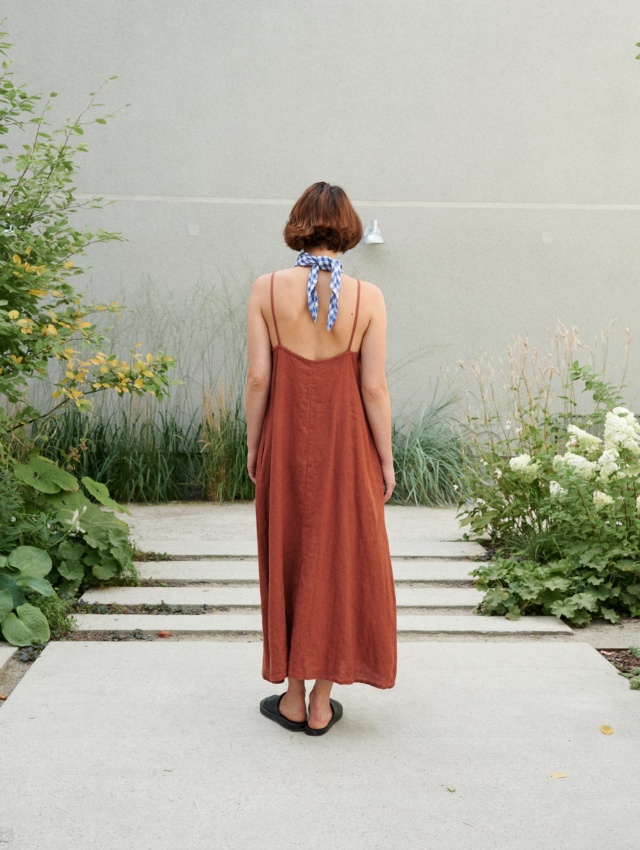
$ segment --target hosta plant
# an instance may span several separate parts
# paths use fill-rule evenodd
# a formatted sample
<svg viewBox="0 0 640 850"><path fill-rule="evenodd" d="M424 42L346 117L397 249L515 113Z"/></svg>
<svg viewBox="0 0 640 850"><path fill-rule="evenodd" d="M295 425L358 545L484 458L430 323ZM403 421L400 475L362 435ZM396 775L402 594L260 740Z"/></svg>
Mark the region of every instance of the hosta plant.
<svg viewBox="0 0 640 850"><path fill-rule="evenodd" d="M53 585L45 578L52 570L52 560L46 551L30 546L18 546L7 556L0 555L0 629L5 640L13 645L27 645L46 642L50 636L48 621L39 608L27 602L25 596L25 590L34 590L47 597L54 594Z"/></svg>

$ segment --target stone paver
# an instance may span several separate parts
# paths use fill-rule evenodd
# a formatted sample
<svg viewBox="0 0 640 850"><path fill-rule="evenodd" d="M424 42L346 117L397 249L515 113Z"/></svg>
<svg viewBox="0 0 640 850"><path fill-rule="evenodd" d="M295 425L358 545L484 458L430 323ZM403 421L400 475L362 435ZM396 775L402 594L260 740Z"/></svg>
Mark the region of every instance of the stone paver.
<svg viewBox="0 0 640 850"><path fill-rule="evenodd" d="M223 505L216 505L209 502L190 502L164 505L128 505L131 515L119 514L131 526L133 539L141 550L180 556L218 556L257 557L254 502ZM385 505L385 517L392 556L447 558L474 557L484 552L479 544L460 541L461 533L453 509Z"/></svg>
<svg viewBox="0 0 640 850"><path fill-rule="evenodd" d="M169 630L175 632L209 632L213 634L261 633L262 627L260 613L250 613L214 612L198 614L75 614L79 631L132 631L138 629L154 633L159 630ZM458 615L444 614L399 614L397 618L398 633L444 633L489 635L502 634L571 634L573 630L556 617L523 617L515 622L504 618L465 614Z"/></svg>
<svg viewBox="0 0 640 850"><path fill-rule="evenodd" d="M639 696L593 648L582 643L444 642L400 643L399 648L396 688L381 690L362 685L334 686L333 696L344 704L344 717L324 738L288 732L259 714L258 700L284 688L261 679L262 644L246 642L86 642L50 643L0 711L3 776L0 840L16 850L213 850L263 850L272 847L311 849L321 844L346 850L447 850L636 849L640 828L637 798L640 739L638 733ZM602 735L600 724L611 725L615 734ZM566 773L565 779L551 779L554 772Z"/></svg>
<svg viewBox="0 0 640 850"><path fill-rule="evenodd" d="M115 603L125 605L152 605L164 603L174 605L207 605L241 607L260 607L259 587L255 586L247 587L214 586L210 587L120 587L88 590L81 596L81 601L108 604ZM396 601L398 607L408 607L473 608L482 598L484 594L474 588L402 587L396 589Z"/></svg>
<svg viewBox="0 0 640 850"><path fill-rule="evenodd" d="M256 559L237 560L231 559L197 559L185 560L136 562L142 579L167 580L189 582L258 582L258 563ZM478 566L478 562L452 559L444 560L410 558L408 559L394 558L393 563L393 571L396 582L417 581L456 583L473 581L474 577L468 573Z"/></svg>
<svg viewBox="0 0 640 850"><path fill-rule="evenodd" d="M558 618L551 616L526 616L513 621L500 616L489 616L465 614L458 615L444 614L398 614L398 631L410 633L460 633L481 635L552 634L572 635L572 629Z"/></svg>
<svg viewBox="0 0 640 850"><path fill-rule="evenodd" d="M148 540L142 545L138 541L138 546L144 551L157 552L164 555L184 557L208 557L213 558L224 556L235 558L257 558L257 543L255 539L238 539L234 540L208 539L208 535L189 537L182 533L173 539L158 540L154 543ZM461 541L410 540L406 541L390 539L390 550L392 557L434 558L439 559L450 558L454 559L478 557L484 553L483 549L478 543Z"/></svg>

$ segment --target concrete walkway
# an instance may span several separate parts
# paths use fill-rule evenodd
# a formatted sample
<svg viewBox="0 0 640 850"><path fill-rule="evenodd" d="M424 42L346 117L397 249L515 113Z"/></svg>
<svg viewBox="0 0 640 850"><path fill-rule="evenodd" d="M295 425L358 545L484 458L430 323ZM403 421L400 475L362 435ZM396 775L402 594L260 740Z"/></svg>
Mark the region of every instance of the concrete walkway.
<svg viewBox="0 0 640 850"><path fill-rule="evenodd" d="M258 714L259 698L283 690L260 679L261 643L170 642L50 643L0 711L4 787L0 793L0 840L15 850L196 850L335 847L341 850L447 850L636 849L640 815L637 801L640 764L639 697L605 660L587 644L440 642L400 643L397 687L385 692L362 685L334 686L334 696L344 704L345 717L322 739L286 731ZM611 736L599 731L602 723L615 729Z"/></svg>
<svg viewBox="0 0 640 850"><path fill-rule="evenodd" d="M344 719L320 739L286 731L258 714L259 699L284 688L261 679L262 643L228 629L190 632L205 617L256 617L256 560L250 551L253 505L216 506L208 505L133 506L129 520L141 548L181 556L182 561L145 562L147 574L172 586L113 589L110 594L138 604L143 590L196 607L211 594L214 611L204 614L85 614L77 618L144 617L150 641L51 641L0 709L0 759L4 780L0 798L0 845L17 850L199 850L336 847L340 850L496 850L562 848L636 850L640 831L637 789L640 778L640 696L580 634L549 617L550 632L473 634L475 621L510 623L504 619L470 614L469 549L460 550L453 512L387 507L400 618L465 622L464 631L400 631L397 686L385 691L362 685L334 686L333 696L344 704ZM185 617L192 624L168 640L154 638L165 617ZM0 664L11 650L0 646ZM611 736L600 731L603 723L613 728ZM114 630L108 619L97 630Z"/></svg>

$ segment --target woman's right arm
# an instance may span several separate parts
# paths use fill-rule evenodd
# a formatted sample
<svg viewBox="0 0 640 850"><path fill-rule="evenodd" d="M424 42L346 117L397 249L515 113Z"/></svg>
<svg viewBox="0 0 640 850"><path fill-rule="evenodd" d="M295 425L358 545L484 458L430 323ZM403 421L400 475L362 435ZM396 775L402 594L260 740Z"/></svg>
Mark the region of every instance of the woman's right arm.
<svg viewBox="0 0 640 850"><path fill-rule="evenodd" d="M361 343L361 389L364 406L379 457L385 486L384 503L390 499L395 485L395 476L392 452L391 427L391 406L386 377L386 310L383 293L378 287L371 286L370 292L371 314L370 321Z"/></svg>

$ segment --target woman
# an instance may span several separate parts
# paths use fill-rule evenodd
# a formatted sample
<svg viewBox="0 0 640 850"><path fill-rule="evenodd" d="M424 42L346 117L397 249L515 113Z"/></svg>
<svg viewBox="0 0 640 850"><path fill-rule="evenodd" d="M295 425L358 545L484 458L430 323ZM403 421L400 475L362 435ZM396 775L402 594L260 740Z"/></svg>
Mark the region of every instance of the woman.
<svg viewBox="0 0 640 850"><path fill-rule="evenodd" d="M362 237L362 224L342 188L321 182L310 186L294 205L284 231L285 244L300 252L294 267L257 278L248 303L248 372L245 392L249 474L256 487L256 512L263 639L263 678L277 684L289 679L286 693L262 699L261 713L288 729L314 735L325 734L342 716L342 705L330 697L332 685L359 682L387 689L395 684L397 656L395 591L383 508L395 486L391 441L391 411L385 372L386 314L382 292L373 284L344 275L338 255L356 246ZM309 715L305 703L305 679L316 679L309 696Z"/></svg>

